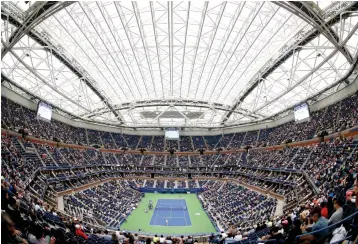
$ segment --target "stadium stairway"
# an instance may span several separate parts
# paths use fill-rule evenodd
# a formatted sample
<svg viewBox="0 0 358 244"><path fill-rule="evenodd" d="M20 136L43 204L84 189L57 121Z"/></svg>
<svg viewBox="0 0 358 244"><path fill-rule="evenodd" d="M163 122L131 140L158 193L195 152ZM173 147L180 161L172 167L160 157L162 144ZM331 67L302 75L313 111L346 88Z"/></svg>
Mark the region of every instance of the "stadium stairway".
<svg viewBox="0 0 358 244"><path fill-rule="evenodd" d="M188 156L188 166L191 167L192 166L191 161L191 156Z"/></svg>
<svg viewBox="0 0 358 244"><path fill-rule="evenodd" d="M298 169L296 168L300 169L303 164L304 164L311 154L312 150L312 148L310 147L303 147L299 149L299 151L296 156L296 160L295 168Z"/></svg>
<svg viewBox="0 0 358 244"><path fill-rule="evenodd" d="M46 146L39 145L35 144L34 146L36 149L38 153L38 157L39 155L40 159L42 154L46 155L46 157L41 159L42 163L43 162L45 167L56 167L58 166L56 162L54 160L51 155L48 151L46 147Z"/></svg>
<svg viewBox="0 0 358 244"><path fill-rule="evenodd" d="M26 147L32 148L31 152L26 150L23 144L15 137L13 137L12 140L13 143L16 148L24 157L26 161L32 160L34 163L40 167L45 166L45 165L39 157L37 153L37 151L35 147L34 148L32 143L26 143Z"/></svg>
<svg viewBox="0 0 358 244"><path fill-rule="evenodd" d="M161 156L159 157L163 159L163 165L166 166L167 164L167 155L163 155L165 156ZM157 158L157 155L156 156ZM159 158L158 157L158 159L159 159ZM160 158L160 160L161 160L161 159Z"/></svg>
<svg viewBox="0 0 358 244"><path fill-rule="evenodd" d="M193 141L192 136L189 136L191 145L192 145L193 150L195 150L194 142Z"/></svg>
<svg viewBox="0 0 358 244"><path fill-rule="evenodd" d="M310 150L310 151L305 160L302 164L300 168L300 170L303 170L305 167L311 156L313 152L313 150Z"/></svg>
<svg viewBox="0 0 358 244"><path fill-rule="evenodd" d="M290 160L288 164L289 165L295 164L295 160L298 155L299 150L298 146L297 148L293 148L289 151L287 152L289 153L285 152L285 156L286 155L288 154L288 158L290 158ZM294 167L290 167L288 166L285 168L292 168Z"/></svg>
<svg viewBox="0 0 358 244"><path fill-rule="evenodd" d="M67 159L63 156L61 152L58 148L54 148L54 150L51 156L56 163L60 166L70 166L70 164Z"/></svg>
<svg viewBox="0 0 358 244"><path fill-rule="evenodd" d="M217 191L218 191L218 192L222 190L222 189L226 183L226 181L224 181Z"/></svg>
<svg viewBox="0 0 358 244"><path fill-rule="evenodd" d="M277 203L275 212L275 216L282 216L284 213L283 208L285 204L285 202L281 200L277 200Z"/></svg>
<svg viewBox="0 0 358 244"><path fill-rule="evenodd" d="M59 196L57 199L57 204L58 202L57 206L59 210L64 211L64 205L63 196Z"/></svg>

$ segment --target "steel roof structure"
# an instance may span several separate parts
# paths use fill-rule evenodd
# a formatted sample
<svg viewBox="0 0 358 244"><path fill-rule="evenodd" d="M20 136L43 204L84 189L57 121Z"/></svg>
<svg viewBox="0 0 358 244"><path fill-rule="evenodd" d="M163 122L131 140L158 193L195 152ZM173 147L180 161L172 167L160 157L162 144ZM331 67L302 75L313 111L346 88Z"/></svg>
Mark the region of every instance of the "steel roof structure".
<svg viewBox="0 0 358 244"><path fill-rule="evenodd" d="M218 1L166 2L27 2L3 2L1 4L2 84L21 94L31 94L51 104L59 110L75 119L128 127L184 127L215 128L255 122L270 119L272 115L281 114L293 106L316 96L324 97L334 93L349 71L356 66L358 46L358 2L222 2Z"/></svg>

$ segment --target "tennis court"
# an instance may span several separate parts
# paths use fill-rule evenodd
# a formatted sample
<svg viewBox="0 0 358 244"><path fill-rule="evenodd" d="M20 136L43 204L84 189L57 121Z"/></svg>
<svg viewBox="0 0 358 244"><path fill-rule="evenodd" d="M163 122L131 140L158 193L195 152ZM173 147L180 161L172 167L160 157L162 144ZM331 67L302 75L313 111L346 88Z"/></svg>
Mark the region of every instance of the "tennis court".
<svg viewBox="0 0 358 244"><path fill-rule="evenodd" d="M155 226L191 226L191 221L187 207L186 200L184 199L158 199L157 203L154 209L154 212L150 221L150 225Z"/></svg>
<svg viewBox="0 0 358 244"><path fill-rule="evenodd" d="M122 223L120 229L126 231L130 231L134 233L138 232L154 234L173 235L191 235L195 233L205 233L209 234L217 231L213 225L205 211L204 211L196 194L172 194L150 193L146 193L138 205L136 209L134 209L128 217L126 221ZM172 214L163 212L162 210L155 210L156 206L162 206L163 203L173 203L174 207L178 205L184 208L181 210L172 210ZM168 227L165 223L165 218L161 224L160 222L161 216L165 217L166 216L179 217L177 221L174 218L168 219ZM153 204L153 209L146 212L148 208L148 204L151 200ZM179 220L183 222L183 225L173 225L173 221L178 224ZM166 201L162 202L162 200L179 200L179 202ZM187 210L183 211L186 204ZM184 216L188 216L185 219ZM185 225L185 220L187 221Z"/></svg>

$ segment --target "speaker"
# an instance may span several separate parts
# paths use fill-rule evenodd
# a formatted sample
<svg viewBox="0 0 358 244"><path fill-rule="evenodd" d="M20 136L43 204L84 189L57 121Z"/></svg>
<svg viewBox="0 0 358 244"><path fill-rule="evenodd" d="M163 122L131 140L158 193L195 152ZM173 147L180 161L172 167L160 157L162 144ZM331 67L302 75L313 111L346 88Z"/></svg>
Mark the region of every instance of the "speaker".
<svg viewBox="0 0 358 244"><path fill-rule="evenodd" d="M190 173L188 173L188 179L192 179L192 174Z"/></svg>
<svg viewBox="0 0 358 244"><path fill-rule="evenodd" d="M154 173L151 173L151 178L154 178Z"/></svg>
<svg viewBox="0 0 358 244"><path fill-rule="evenodd" d="M205 151L205 149L203 148L201 148L199 149L200 155L203 155Z"/></svg>
<svg viewBox="0 0 358 244"><path fill-rule="evenodd" d="M291 139L286 139L283 143L283 144L292 143L293 139L292 141L292 137Z"/></svg>
<svg viewBox="0 0 358 244"><path fill-rule="evenodd" d="M253 148L251 146L247 145L243 148L247 150Z"/></svg>
<svg viewBox="0 0 358 244"><path fill-rule="evenodd" d="M325 130L321 130L323 131L319 131L317 135L319 137L323 137L328 135L328 132Z"/></svg>
<svg viewBox="0 0 358 244"><path fill-rule="evenodd" d="M169 151L171 155L175 155L174 154L176 150L172 148L170 148Z"/></svg>
<svg viewBox="0 0 358 244"><path fill-rule="evenodd" d="M144 154L145 151L147 151L146 148L141 148L138 150L142 153L140 154Z"/></svg>
<svg viewBox="0 0 358 244"><path fill-rule="evenodd" d="M101 146L97 144L95 144L91 145L91 146L97 149L101 148Z"/></svg>

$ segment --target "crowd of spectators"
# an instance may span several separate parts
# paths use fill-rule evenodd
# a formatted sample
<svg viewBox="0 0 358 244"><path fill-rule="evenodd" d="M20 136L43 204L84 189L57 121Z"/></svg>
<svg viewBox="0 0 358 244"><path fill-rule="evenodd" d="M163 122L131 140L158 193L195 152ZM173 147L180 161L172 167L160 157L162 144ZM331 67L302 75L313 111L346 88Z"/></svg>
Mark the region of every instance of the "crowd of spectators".
<svg viewBox="0 0 358 244"><path fill-rule="evenodd" d="M154 136L153 139L151 147L152 152L153 151L158 151L156 152L160 151L160 152L164 151L164 137L162 136Z"/></svg>
<svg viewBox="0 0 358 244"><path fill-rule="evenodd" d="M2 228L1 239L2 243L52 243L76 243L86 239L88 243L114 243L111 241L106 241L90 234L84 234L84 230L90 230L79 220L71 217L54 209L55 203L46 199L49 194L43 194L47 190L46 183L42 180L47 177L42 174L35 177L29 186L26 182L38 167L25 159L12 143L11 138L2 136L2 149L1 195L1 230Z"/></svg>
<svg viewBox="0 0 358 244"><path fill-rule="evenodd" d="M134 149L132 150L136 149L139 143L141 137L137 135L122 134L123 137L126 142L127 146L128 144L129 149Z"/></svg>
<svg viewBox="0 0 358 244"><path fill-rule="evenodd" d="M108 219L101 214L107 211L115 211L116 214L123 214L118 219L123 219L125 214L133 208L140 199L139 192L132 190L120 184L120 187L113 182L109 183L85 193L77 193L66 200L66 208L72 215L56 210L54 206L34 197L27 191L22 188L5 177L1 179L1 208L2 212L1 217L1 242L8 244L25 244L29 243L38 244L70 244L77 243L100 244L138 243L146 243L146 238L140 238L138 234L118 231L109 231L103 228L100 228L98 224L102 224L101 217L112 224L116 225L116 221ZM117 199L109 203L107 198L122 196L122 201ZM98 201L108 202L108 205L104 204L96 209ZM109 195L106 191L115 192ZM111 209L106 209L112 203Z"/></svg>
<svg viewBox="0 0 358 244"><path fill-rule="evenodd" d="M121 147L124 145L120 145L118 146L113 138L112 134L109 132L107 132L99 131L99 138L101 138L102 144L99 144L104 146L104 148L112 149L116 149Z"/></svg>
<svg viewBox="0 0 358 244"><path fill-rule="evenodd" d="M209 150L213 150L219 142L222 136L223 135L219 135L215 136L204 136L204 139L206 143L207 147Z"/></svg>
<svg viewBox="0 0 358 244"><path fill-rule="evenodd" d="M170 167L174 167L173 166L175 167L178 166L178 160L177 156L167 155L166 158L166 165Z"/></svg>
<svg viewBox="0 0 358 244"><path fill-rule="evenodd" d="M329 142L320 144L313 146L312 153L307 163L304 168L308 174L310 178L314 180L315 185L322 191L326 191L336 186L352 186L354 179L353 173L358 172L357 157L358 159L358 141L354 141L352 138L346 139L340 139L338 138Z"/></svg>
<svg viewBox="0 0 358 244"><path fill-rule="evenodd" d="M239 158L248 158L246 164L241 160L239 164L242 167L250 167L255 164L255 170L237 168L236 170L231 169L232 172L238 171L241 174L245 173L248 176L252 175L257 178L264 176L258 171L257 167L268 168L295 169L305 169L318 186L323 184L319 181L319 177L323 178L322 173L325 172L323 166L325 162L319 164L319 168L312 168L317 160L313 157L323 157L316 153L320 150L326 153L336 152L340 147L347 152L338 156L347 161L344 157L353 156L347 164L352 172L357 169L353 165L356 155L356 142L351 140L349 144L344 144L338 140L333 142L323 143L317 146L304 147L300 148L287 148L283 151L258 151L252 150L246 157L240 154L224 155L204 155L204 160L209 159L205 165L210 166L213 164L218 167L227 165L231 166L238 163ZM65 148L59 149L48 146L44 147L40 145L37 147L40 154L45 153L49 153L48 157L42 159L46 165L64 165L69 162L85 161L85 164L71 164L74 165L90 165L92 164L87 162L93 162L92 165L105 165L108 164L122 166L133 164L133 162L140 161L141 155L134 156L132 155L116 155L109 153L102 153L106 163L101 163L96 157L102 157L98 152L87 152L74 149L67 149ZM182 168L188 165L187 156L182 156L178 157L170 157L168 166L175 166L175 162L179 157L179 163ZM283 180L276 176L264 179L268 180ZM16 140L7 139L3 137L4 146L6 140L12 143ZM331 169L327 169L326 174L331 176ZM327 148L327 144L332 144L329 151ZM191 163L195 162L194 157L191 157ZM37 160L38 167L43 166ZM320 172L322 175L316 175L316 172ZM31 158L28 162L35 162ZM204 170L209 170L206 168L197 168ZM132 159L122 160L127 157ZM140 158L137 161L132 158ZM117 161L116 158L122 159ZM74 157L75 153L78 157ZM92 156L96 159L91 159ZM211 170L217 170L216 168Z"/></svg>
<svg viewBox="0 0 358 244"><path fill-rule="evenodd" d="M70 148L57 148L49 145L35 144L13 137L1 136L2 182L2 227L7 243L66 243L64 239L72 240L85 239L95 242L102 240L130 239L136 237L124 233L112 236L99 230L92 231L77 219L82 212L81 219L94 224L103 224L116 228L141 198L140 193L130 187L145 185L149 187L165 187L170 188L186 186L194 189L198 185L209 190L201 194L204 206L224 229L235 229L236 235L223 233L220 238L226 242L239 235L249 238L254 233L261 239L277 239L290 243L296 234L303 233L336 223L356 210L351 197L358 193L354 186L357 176L358 143L352 138L344 139L340 138L310 146L270 151L260 150L224 155L174 156L159 156L103 153L97 150L81 150ZM37 120L34 112L2 97L2 117L3 127L16 131L20 128L25 129L32 135L51 140L57 139L70 143L91 145L98 144L108 148L128 147L133 149L144 147L157 151L162 151L169 146L188 151L195 149L238 148L246 145L257 146L261 142L271 145L281 143L284 139L302 140L311 138L321 130L335 132L357 125L357 96L355 95L312 114L311 121L298 124L291 122L273 129L208 137L185 137L181 142L164 141L163 137L155 136L136 136L82 129L69 126L57 121L49 123ZM199 177L207 173L214 177L218 177L223 169L231 172L225 176L285 197L286 202L285 215L278 218L272 218L276 202L272 199L242 187L233 182L224 183L215 180L177 181L146 180L110 182L65 198L67 214L56 211L53 206L56 193L106 179L137 176L143 174L134 172L144 166L165 166L185 168L191 165L197 167L198 173L192 177ZM330 237L328 232L322 234L306 235L307 241L318 241ZM244 228L250 228L251 233L238 234ZM69 228L72 232L64 232L58 227ZM82 168L61 168L69 166L86 166ZM344 225L348 232L352 226ZM124 199L119 205L117 199ZM347 192L352 194L345 198Z"/></svg>
<svg viewBox="0 0 358 244"><path fill-rule="evenodd" d="M193 147L192 140L190 136L183 136L181 137L180 138L180 151L184 152L188 152L193 151Z"/></svg>
<svg viewBox="0 0 358 244"><path fill-rule="evenodd" d="M203 149L207 149L207 147L205 143L204 138L201 136L192 136L193 146L194 144L194 149L197 150L203 148Z"/></svg>
<svg viewBox="0 0 358 244"><path fill-rule="evenodd" d="M258 134L259 131L255 130L257 131L251 131L247 132L243 141L242 146L250 146L255 147L256 145Z"/></svg>
<svg viewBox="0 0 358 244"><path fill-rule="evenodd" d="M197 155L195 156L189 156L190 158L191 165L192 167L203 166L203 164L201 160L201 155Z"/></svg>
<svg viewBox="0 0 358 244"><path fill-rule="evenodd" d="M93 217L102 221L108 226L116 229L120 227L120 223L124 220L131 211L136 208L143 194L129 187L129 183L126 181L111 181L97 187L85 190L82 192L78 192L73 195L64 197L65 211L67 211L69 205L78 206L88 213L92 213Z"/></svg>
<svg viewBox="0 0 358 244"><path fill-rule="evenodd" d="M189 157L186 155L182 156L178 156L177 158L179 166L180 167L188 167L189 165Z"/></svg>
<svg viewBox="0 0 358 244"><path fill-rule="evenodd" d="M198 182L194 180L190 180L186 181L188 182L188 188L192 189L193 188L200 188Z"/></svg>
<svg viewBox="0 0 358 244"><path fill-rule="evenodd" d="M275 203L263 196L248 190L230 182L224 183L215 181L199 181L198 184L204 186L210 190L202 194L204 201L204 206L208 208L209 212L212 212L214 218L227 229L231 226L232 221L243 223L235 229L237 230L251 227L254 222L260 223L267 219L265 224L274 221L267 216L271 216ZM113 183L106 183L105 185L91 190L87 190L82 193L77 193L65 200L69 201L68 206L72 205L70 213L74 214L75 207L86 210L85 213L97 213L96 217L92 217L81 215L82 219L94 219L98 223L102 221L106 222L113 226L118 226L118 220L123 220L124 216L131 208L136 206L134 201L120 206L129 206L122 214L122 219L120 214L117 219L112 219L108 216L114 216L111 210L114 206L110 205L108 209L107 205L102 205L100 212L86 209L86 205L90 208L99 207L98 200L99 199L110 204L114 203L113 199L108 199L112 195L107 192L129 195L127 191L130 189L125 186L110 185ZM263 239L272 238L277 232L277 228L281 229L284 227L276 226L266 234L260 237ZM79 231L76 227L74 234L84 238L89 237L81 226ZM266 173L260 172L259 177L264 178L273 173ZM242 233L243 238L253 238L247 233ZM224 232L224 238L227 242L231 239L229 234L226 238ZM157 187L164 186L164 183L157 182ZM220 204L220 199L225 199L225 205ZM171 185L168 180L167 187L174 187L175 185ZM279 173L275 173L275 178L280 178ZM337 222L337 218L333 217L332 223ZM256 235L262 232L255 230ZM184 184L178 182L177 187ZM284 218L281 224L286 223ZM300 179L294 179L295 183ZM122 191L117 188L126 189ZM39 184L36 180L34 184ZM121 199L117 195L116 199ZM280 236L280 238L284 238L284 235ZM245 208L246 204L250 207ZM56 238L54 233L53 240ZM284 176L288 178L293 176ZM89 179L89 182L94 179ZM105 197L108 200L103 200ZM137 197L131 199L137 199Z"/></svg>
<svg viewBox="0 0 358 244"><path fill-rule="evenodd" d="M165 165L165 161L166 159L165 155L155 155L154 158L154 165L163 166Z"/></svg>
<svg viewBox="0 0 358 244"><path fill-rule="evenodd" d="M172 150L177 151L179 151L179 141L177 140L165 140L165 150L168 151Z"/></svg>
<svg viewBox="0 0 358 244"><path fill-rule="evenodd" d="M63 142L87 145L97 144L106 148L118 148L127 147L131 149L147 148L147 150L160 151L172 149L183 151L191 151L200 149L211 150L218 148L229 149L238 148L246 146L274 145L279 144L288 139L295 141L299 141L313 138L319 132L325 130L330 133L343 130L357 125L358 119L358 111L357 109L358 99L356 94L341 101L313 113L309 121L301 123L290 122L273 128L267 128L257 131L252 131L232 134L211 136L183 136L180 141L165 141L163 136L141 136L98 131L73 127L58 121L54 120L50 123L36 119L36 113L7 99L2 96L2 126L16 131L22 128L26 129L30 134L42 138L52 140L56 139Z"/></svg>
<svg viewBox="0 0 358 244"><path fill-rule="evenodd" d="M230 149L241 148L242 144L246 134L245 132L241 132L239 133L235 133L235 134L232 139L230 143L227 147L227 149Z"/></svg>
<svg viewBox="0 0 358 244"><path fill-rule="evenodd" d="M342 100L339 112L339 114L336 121L337 124L335 125L336 131L342 131L346 129L354 127L358 122L357 123L358 117L358 102L357 95L350 97L343 100Z"/></svg>
<svg viewBox="0 0 358 244"><path fill-rule="evenodd" d="M305 201L301 204L290 210L285 212L283 216L263 215L256 215L259 218L251 217L249 221L229 222L233 218L229 218L223 223L230 223L221 234L210 236L210 243L262 243L267 241L270 243L282 243L286 244L297 243L354 243L358 240L357 237L358 229L357 225L358 217L357 213L358 209L358 205L356 201L358 194L358 179L356 179L355 186L352 190L345 192L348 194L341 196L332 189L329 191ZM213 209L209 204L208 209L211 209L215 212L221 209L220 215L213 217L219 222L223 215L226 217L232 210L219 206ZM209 191L205 193L211 197L221 198L220 193L215 196L215 192ZM227 196L224 191L222 193L229 204L231 199L236 200L231 195ZM232 191L236 188L229 186L227 190ZM348 240L342 241L348 237Z"/></svg>
<svg viewBox="0 0 358 244"><path fill-rule="evenodd" d="M148 166L153 165L154 156L152 155L144 155L142 160L142 164L140 165L144 166Z"/></svg>
<svg viewBox="0 0 358 244"><path fill-rule="evenodd" d="M276 200L272 198L269 199L263 195L258 194L258 193L247 189L233 182L219 183L220 188L213 187L213 190L210 189L201 194L204 206L211 214L214 219L219 222L220 226L225 229L229 229L229 223L242 223L242 225L249 224L249 222L262 221L272 216L276 206L275 202Z"/></svg>

